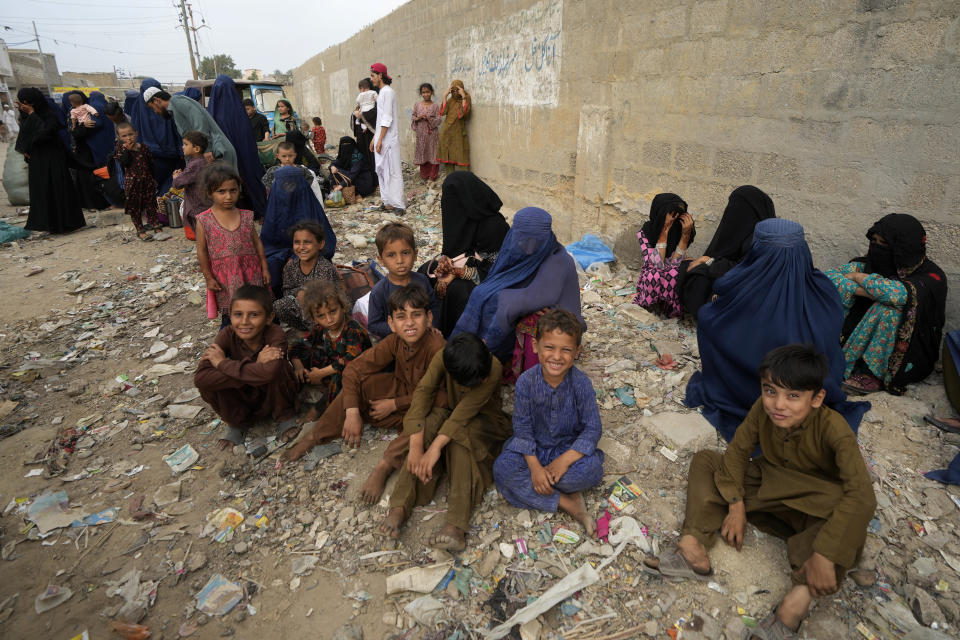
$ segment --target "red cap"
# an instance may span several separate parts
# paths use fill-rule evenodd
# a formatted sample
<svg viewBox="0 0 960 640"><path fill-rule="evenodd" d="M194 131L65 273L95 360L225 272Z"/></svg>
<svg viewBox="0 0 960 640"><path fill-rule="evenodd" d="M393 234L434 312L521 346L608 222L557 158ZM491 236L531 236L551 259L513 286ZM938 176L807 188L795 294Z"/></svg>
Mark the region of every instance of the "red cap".
<svg viewBox="0 0 960 640"><path fill-rule="evenodd" d="M382 74L385 78L390 78L387 71L387 67L381 63L375 63L371 65L370 69L372 72L376 72Z"/></svg>

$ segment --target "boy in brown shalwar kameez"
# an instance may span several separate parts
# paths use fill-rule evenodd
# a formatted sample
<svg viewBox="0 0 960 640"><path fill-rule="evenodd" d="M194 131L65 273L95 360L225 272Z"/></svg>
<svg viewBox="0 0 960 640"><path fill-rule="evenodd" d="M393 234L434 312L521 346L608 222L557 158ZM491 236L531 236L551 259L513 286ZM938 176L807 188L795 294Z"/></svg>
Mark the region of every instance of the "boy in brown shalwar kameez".
<svg viewBox="0 0 960 640"><path fill-rule="evenodd" d="M205 350L195 374L194 382L202 397L222 419L226 426L226 434L217 442L221 450L234 444L243 444L244 432L257 419L273 419L279 422L280 433L293 425L298 389L292 367L286 358L287 339L280 327L273 323L272 296L266 288L250 285L245 285L237 289L232 298L230 308L230 325L221 329L212 345Z"/></svg>
<svg viewBox="0 0 960 640"><path fill-rule="evenodd" d="M435 355L442 351L445 341L438 331L432 330L431 300L422 288L414 284L397 289L388 297L387 310L391 333L349 363L343 373L342 390L315 424L312 430L281 458L286 461L295 461L316 445L341 435L348 446L359 446L364 421L378 428L399 429L410 406L413 392ZM361 490L361 501L370 504L378 500L391 473L402 466L408 450L409 434L401 433L388 447ZM435 407L443 407L446 399L438 396ZM384 371L393 364L393 372Z"/></svg>
<svg viewBox="0 0 960 640"><path fill-rule="evenodd" d="M460 551L466 547L466 534L473 508L482 501L484 491L493 484L493 464L504 442L512 433L510 419L501 409L501 388L502 366L478 336L464 332L453 338L433 359L426 373L417 386L403 423L404 433L409 439L409 454L390 499L390 511L380 527L382 533L395 538L414 507L431 502L443 470L449 475L450 488L445 526L429 538L430 547ZM440 398L445 398L448 408L436 408Z"/></svg>
<svg viewBox="0 0 960 640"><path fill-rule="evenodd" d="M702 579L713 574L707 550L715 541L718 528L725 541L740 550L747 520L769 533L785 538L794 586L771 614L743 637L764 640L798 637L796 633L813 599L836 592L848 569L854 565L865 543L866 530L876 508L876 497L854 433L840 414L822 404L826 393L822 386L828 372L826 360L809 346L789 345L769 351L760 366L761 396L738 428L725 453L701 450L691 460L685 520L677 547L645 562L665 575ZM759 443L763 457L749 459Z"/></svg>

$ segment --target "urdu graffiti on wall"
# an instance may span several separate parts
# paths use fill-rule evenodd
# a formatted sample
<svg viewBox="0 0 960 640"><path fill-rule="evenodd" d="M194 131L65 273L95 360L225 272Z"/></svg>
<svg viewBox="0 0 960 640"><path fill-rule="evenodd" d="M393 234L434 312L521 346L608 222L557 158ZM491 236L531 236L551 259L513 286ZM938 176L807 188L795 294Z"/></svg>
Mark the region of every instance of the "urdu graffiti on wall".
<svg viewBox="0 0 960 640"><path fill-rule="evenodd" d="M563 0L544 0L524 10L500 19L469 27L458 32L447 41L447 65L451 80L456 78L464 81L476 104L507 104L517 106L556 106L558 102L562 51L562 28Z"/></svg>

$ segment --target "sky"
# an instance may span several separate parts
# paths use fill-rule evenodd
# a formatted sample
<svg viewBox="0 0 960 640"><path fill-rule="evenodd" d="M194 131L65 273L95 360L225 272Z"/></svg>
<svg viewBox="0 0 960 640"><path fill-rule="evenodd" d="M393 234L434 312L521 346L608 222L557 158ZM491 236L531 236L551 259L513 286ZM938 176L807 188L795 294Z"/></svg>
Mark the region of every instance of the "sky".
<svg viewBox="0 0 960 640"><path fill-rule="evenodd" d="M155 77L162 82L179 83L192 77L185 35L179 23L179 3L172 0L93 0L89 2L60 0L20 0L4 3L0 13L0 34L9 48L36 48L31 21L35 20L43 52L56 54L58 70L82 72L111 71L115 66L130 75ZM239 69L257 68L269 74L276 69L287 70L300 65L310 57L344 40L404 4L405 0L364 0L361 4L336 0L312 0L286 4L282 16L270 0L191 0L196 27L207 24L197 32L201 57L219 53L231 55Z"/></svg>

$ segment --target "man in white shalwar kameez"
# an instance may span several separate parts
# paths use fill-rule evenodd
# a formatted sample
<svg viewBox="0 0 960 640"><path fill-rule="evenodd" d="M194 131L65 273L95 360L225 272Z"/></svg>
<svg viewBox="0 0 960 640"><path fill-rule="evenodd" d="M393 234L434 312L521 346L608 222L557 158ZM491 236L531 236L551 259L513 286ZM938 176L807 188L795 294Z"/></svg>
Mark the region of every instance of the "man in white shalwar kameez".
<svg viewBox="0 0 960 640"><path fill-rule="evenodd" d="M370 145L374 155L381 197L385 210L405 209L405 201L398 131L398 110L396 94L390 85L393 79L388 75L386 66L381 63L371 65L371 81L378 91L376 128L374 138Z"/></svg>

